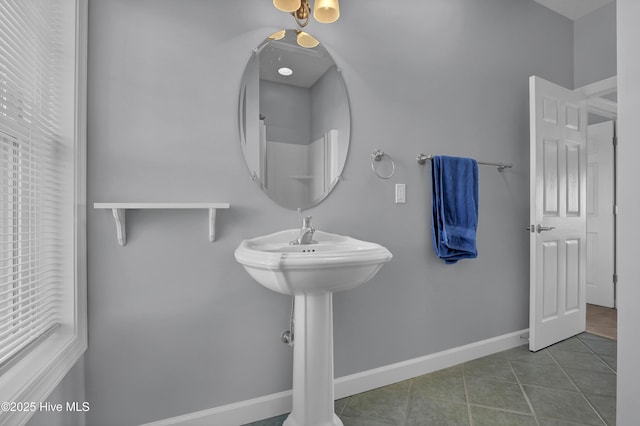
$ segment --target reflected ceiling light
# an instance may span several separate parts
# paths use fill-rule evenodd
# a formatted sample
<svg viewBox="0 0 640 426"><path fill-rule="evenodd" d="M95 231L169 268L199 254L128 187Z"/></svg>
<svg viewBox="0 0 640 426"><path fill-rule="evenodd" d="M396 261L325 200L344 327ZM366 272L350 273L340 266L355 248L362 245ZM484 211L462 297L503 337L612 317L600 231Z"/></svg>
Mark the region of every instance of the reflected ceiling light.
<svg viewBox="0 0 640 426"><path fill-rule="evenodd" d="M293 74L293 70L290 68L286 67L282 67L278 69L278 73L283 76L290 76Z"/></svg>
<svg viewBox="0 0 640 426"><path fill-rule="evenodd" d="M286 32L287 31L283 29L283 30L276 32L268 36L267 38L271 40L280 40L285 37Z"/></svg>
<svg viewBox="0 0 640 426"><path fill-rule="evenodd" d="M308 24L310 17L310 0L273 0L274 6L279 10L291 13L300 27L304 27ZM340 16L338 0L315 0L313 15L318 22L325 23L331 23L336 21Z"/></svg>
<svg viewBox="0 0 640 426"><path fill-rule="evenodd" d="M312 48L316 47L319 43L319 41L311 35L308 33L298 30L296 30L297 34L297 43L301 46L307 48Z"/></svg>

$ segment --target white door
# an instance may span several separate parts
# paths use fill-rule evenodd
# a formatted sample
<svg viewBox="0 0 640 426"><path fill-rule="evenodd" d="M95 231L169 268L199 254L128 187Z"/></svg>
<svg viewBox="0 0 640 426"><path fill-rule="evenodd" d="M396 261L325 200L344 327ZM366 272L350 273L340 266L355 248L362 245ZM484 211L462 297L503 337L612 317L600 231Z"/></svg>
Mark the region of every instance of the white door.
<svg viewBox="0 0 640 426"><path fill-rule="evenodd" d="M587 303L614 308L614 234L614 143L614 124L612 120L600 123L588 126L588 148L587 191L587 274L586 291Z"/></svg>
<svg viewBox="0 0 640 426"><path fill-rule="evenodd" d="M587 119L586 100L583 95L532 75L530 79L530 319L530 350L536 351L584 331L586 320L586 131Z"/></svg>

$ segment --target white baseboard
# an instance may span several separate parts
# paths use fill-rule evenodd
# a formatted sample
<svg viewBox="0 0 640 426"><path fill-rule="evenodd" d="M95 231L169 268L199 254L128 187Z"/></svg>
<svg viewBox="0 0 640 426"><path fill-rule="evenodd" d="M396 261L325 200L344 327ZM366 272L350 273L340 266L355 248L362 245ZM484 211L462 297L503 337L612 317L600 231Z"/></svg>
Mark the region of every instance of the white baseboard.
<svg viewBox="0 0 640 426"><path fill-rule="evenodd" d="M374 369L338 378L335 381L335 395L337 399L342 398L446 368L478 358L509 349L525 343L521 337L529 329L525 329L447 350ZM140 426L235 426L256 421L289 412L291 408L292 390L282 392L183 415L145 424Z"/></svg>

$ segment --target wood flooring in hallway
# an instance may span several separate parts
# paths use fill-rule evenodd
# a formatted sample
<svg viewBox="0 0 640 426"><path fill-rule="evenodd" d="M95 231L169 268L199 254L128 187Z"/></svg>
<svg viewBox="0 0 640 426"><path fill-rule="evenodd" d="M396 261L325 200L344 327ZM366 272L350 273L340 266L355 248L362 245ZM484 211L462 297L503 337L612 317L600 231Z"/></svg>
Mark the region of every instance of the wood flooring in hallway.
<svg viewBox="0 0 640 426"><path fill-rule="evenodd" d="M617 310L614 308L608 308L596 305L587 304L586 331L589 333L608 338L613 340L617 340Z"/></svg>

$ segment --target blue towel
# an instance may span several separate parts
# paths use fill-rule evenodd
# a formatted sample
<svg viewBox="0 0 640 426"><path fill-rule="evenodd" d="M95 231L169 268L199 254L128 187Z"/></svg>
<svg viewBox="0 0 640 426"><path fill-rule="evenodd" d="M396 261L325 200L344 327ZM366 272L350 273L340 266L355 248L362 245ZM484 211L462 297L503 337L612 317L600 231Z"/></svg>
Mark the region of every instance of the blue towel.
<svg viewBox="0 0 640 426"><path fill-rule="evenodd" d="M435 156L432 161L432 202L433 206L432 229L433 244L436 254L448 264L456 263L460 258L477 258L476 237L476 232L478 220L478 178L477 163L474 159L443 156Z"/></svg>

